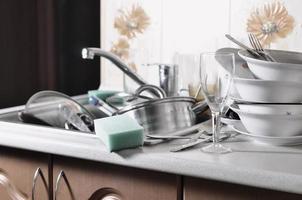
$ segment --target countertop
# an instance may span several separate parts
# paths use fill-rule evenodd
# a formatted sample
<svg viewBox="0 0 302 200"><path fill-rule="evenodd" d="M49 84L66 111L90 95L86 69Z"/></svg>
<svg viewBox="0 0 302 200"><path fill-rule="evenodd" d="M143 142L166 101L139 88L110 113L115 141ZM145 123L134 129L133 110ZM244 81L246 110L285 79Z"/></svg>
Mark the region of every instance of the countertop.
<svg viewBox="0 0 302 200"><path fill-rule="evenodd" d="M239 135L223 143L233 149L232 153L217 155L209 154L201 152L200 148L203 144L182 152L175 153L169 152L169 148L184 141L176 141L160 144L153 146L144 146L140 148L123 150L118 152L108 152L104 145L98 137L94 135L77 132L39 126L0 121L0 145L41 152L78 158L120 165L164 172L227 182L276 190L302 194L302 146L294 146L290 147L265 145L253 142L245 136ZM22 106L13 108L1 110L0 114L14 112L23 108Z"/></svg>

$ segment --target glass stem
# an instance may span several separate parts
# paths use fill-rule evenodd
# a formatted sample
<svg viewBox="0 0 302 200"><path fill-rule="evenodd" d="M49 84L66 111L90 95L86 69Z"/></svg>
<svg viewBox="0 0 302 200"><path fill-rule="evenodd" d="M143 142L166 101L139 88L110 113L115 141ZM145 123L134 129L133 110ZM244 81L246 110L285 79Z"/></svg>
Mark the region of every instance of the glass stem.
<svg viewBox="0 0 302 200"><path fill-rule="evenodd" d="M213 143L215 144L219 142L220 128L220 119L221 117L220 112L212 112L212 125L213 131L212 129L213 135Z"/></svg>

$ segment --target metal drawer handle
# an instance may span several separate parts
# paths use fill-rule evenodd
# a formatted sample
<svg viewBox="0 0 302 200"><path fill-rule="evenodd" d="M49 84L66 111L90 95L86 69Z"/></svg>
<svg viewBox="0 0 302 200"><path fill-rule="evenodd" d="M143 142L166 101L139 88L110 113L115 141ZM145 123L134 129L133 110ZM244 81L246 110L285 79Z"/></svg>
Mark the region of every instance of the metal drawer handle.
<svg viewBox="0 0 302 200"><path fill-rule="evenodd" d="M47 193L49 197L49 191L47 182L45 177L40 167L38 167L33 177L32 193L32 200L35 200L35 192L37 180L39 176L40 176L43 182L43 184L47 192Z"/></svg>
<svg viewBox="0 0 302 200"><path fill-rule="evenodd" d="M111 188L102 188L94 192L90 198L87 200L122 200L124 199L120 192L118 190Z"/></svg>
<svg viewBox="0 0 302 200"><path fill-rule="evenodd" d="M18 189L16 187L11 181L9 178L9 177L5 171L1 169L0 170L0 185L2 185L7 190L8 194L12 199L13 200L29 200L28 196L24 193Z"/></svg>
<svg viewBox="0 0 302 200"><path fill-rule="evenodd" d="M61 170L56 180L56 182L54 194L54 200L57 200L57 195L59 187L59 184L62 178L63 178L64 181L68 189L72 200L75 200L75 197L73 193L69 182L63 170Z"/></svg>

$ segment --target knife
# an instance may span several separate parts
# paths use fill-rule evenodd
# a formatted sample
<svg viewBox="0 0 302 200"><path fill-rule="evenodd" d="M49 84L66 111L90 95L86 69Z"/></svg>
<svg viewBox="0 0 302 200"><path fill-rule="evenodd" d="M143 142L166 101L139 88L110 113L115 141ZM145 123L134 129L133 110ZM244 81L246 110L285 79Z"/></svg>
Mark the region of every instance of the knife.
<svg viewBox="0 0 302 200"><path fill-rule="evenodd" d="M170 152L177 152L188 148L196 145L200 143L205 142L211 140L212 136L205 136L204 139L199 139L199 138L203 133L205 131L201 131L195 135L185 144L174 147L173 146L170 150Z"/></svg>

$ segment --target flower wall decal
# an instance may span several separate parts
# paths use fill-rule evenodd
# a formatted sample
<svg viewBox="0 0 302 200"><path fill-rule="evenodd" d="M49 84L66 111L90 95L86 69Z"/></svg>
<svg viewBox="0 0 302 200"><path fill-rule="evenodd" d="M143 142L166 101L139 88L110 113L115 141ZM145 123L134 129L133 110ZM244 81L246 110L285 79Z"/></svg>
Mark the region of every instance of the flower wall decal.
<svg viewBox="0 0 302 200"><path fill-rule="evenodd" d="M111 52L115 54L121 58L123 60L128 63L129 67L130 67L134 70L137 71L137 66L134 61L131 61L130 55L131 47L131 43L136 37L137 39L138 34L143 34L144 32L150 24L150 19L149 17L141 6L137 5L133 5L130 10L119 10L119 14L116 18L115 16L114 24L114 28L118 30L119 36L120 34L118 41L112 44Z"/></svg>
<svg viewBox="0 0 302 200"><path fill-rule="evenodd" d="M137 5L133 5L131 11L129 12L122 10L120 10L120 16L119 16L115 18L114 27L118 30L120 34L125 36L129 38L130 39L136 37L137 33L143 33L144 30L148 27L150 23L150 19L149 18L142 7Z"/></svg>
<svg viewBox="0 0 302 200"><path fill-rule="evenodd" d="M127 39L123 38L121 38L115 43L114 43L111 49L111 52L115 54L121 58L121 59L125 59L125 60L129 58L129 51L130 45Z"/></svg>
<svg viewBox="0 0 302 200"><path fill-rule="evenodd" d="M294 18L290 15L289 15L287 10L285 6L279 2L275 1L276 2L265 4L262 8L258 8L250 14L247 23L247 32L253 33L259 39L263 46L269 46L273 42L277 41L280 38L285 38L288 34L292 32L294 28Z"/></svg>

